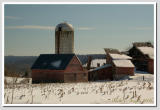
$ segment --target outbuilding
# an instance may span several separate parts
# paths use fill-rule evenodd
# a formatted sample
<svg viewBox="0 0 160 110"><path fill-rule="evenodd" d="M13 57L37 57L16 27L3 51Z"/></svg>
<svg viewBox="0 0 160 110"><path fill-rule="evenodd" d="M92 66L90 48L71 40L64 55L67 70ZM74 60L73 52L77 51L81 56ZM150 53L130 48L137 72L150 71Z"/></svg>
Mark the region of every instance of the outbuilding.
<svg viewBox="0 0 160 110"><path fill-rule="evenodd" d="M104 80L113 80L112 67L110 64L105 64L105 65L92 69L88 72L88 79L89 81Z"/></svg>
<svg viewBox="0 0 160 110"><path fill-rule="evenodd" d="M110 49L106 48L105 50L106 54L106 62L107 64L111 64L112 65L112 69L113 79L120 79L126 76L133 75L134 75L134 66L131 61L132 58L131 57L124 54L123 54L117 50L115 49Z"/></svg>
<svg viewBox="0 0 160 110"><path fill-rule="evenodd" d="M84 70L80 61L76 55L74 54L41 54L38 58L33 65L31 69L32 71L32 81L33 83L48 82L87 82L88 80L88 73Z"/></svg>
<svg viewBox="0 0 160 110"><path fill-rule="evenodd" d="M128 51L129 55L130 56L132 57L132 61L135 66L136 66L136 70L138 70L148 72L153 74L154 72L154 49L152 45L150 45L152 44L147 42L145 43L139 42L141 43L133 43L133 47Z"/></svg>

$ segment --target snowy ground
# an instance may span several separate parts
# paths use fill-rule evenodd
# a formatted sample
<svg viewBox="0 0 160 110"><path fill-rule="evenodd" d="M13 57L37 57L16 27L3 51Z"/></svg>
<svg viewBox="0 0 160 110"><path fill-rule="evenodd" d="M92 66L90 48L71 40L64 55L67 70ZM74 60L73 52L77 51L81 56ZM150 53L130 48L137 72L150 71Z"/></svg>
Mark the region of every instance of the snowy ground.
<svg viewBox="0 0 160 110"><path fill-rule="evenodd" d="M154 103L154 89L153 76L155 75L149 74L140 74L138 73L134 76L130 77L131 79L132 80L111 81L92 82L84 83L63 83L41 84L11 84L5 85L4 93L5 103L6 104L149 104L147 103L152 104ZM144 79L143 81L143 77L144 75Z"/></svg>

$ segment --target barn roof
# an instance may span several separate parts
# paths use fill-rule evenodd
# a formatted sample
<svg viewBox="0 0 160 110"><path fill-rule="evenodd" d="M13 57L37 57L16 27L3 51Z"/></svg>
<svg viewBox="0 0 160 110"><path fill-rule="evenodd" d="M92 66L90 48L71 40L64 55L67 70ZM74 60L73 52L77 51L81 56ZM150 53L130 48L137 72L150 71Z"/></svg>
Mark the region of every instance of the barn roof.
<svg viewBox="0 0 160 110"><path fill-rule="evenodd" d="M114 65L117 67L134 67L134 66L130 60L113 60Z"/></svg>
<svg viewBox="0 0 160 110"><path fill-rule="evenodd" d="M37 59L31 68L32 69L44 69L59 70L64 70L67 66L75 54L41 54Z"/></svg>
<svg viewBox="0 0 160 110"><path fill-rule="evenodd" d="M95 68L89 71L95 71L109 67L113 66L110 64L105 64L105 65Z"/></svg>
<svg viewBox="0 0 160 110"><path fill-rule="evenodd" d="M113 60L119 60L132 59L132 58L124 54L113 54L109 53L109 54Z"/></svg>
<svg viewBox="0 0 160 110"><path fill-rule="evenodd" d="M154 48L145 46L146 47L137 47L139 51L141 51L144 55L148 55L149 58L154 59Z"/></svg>

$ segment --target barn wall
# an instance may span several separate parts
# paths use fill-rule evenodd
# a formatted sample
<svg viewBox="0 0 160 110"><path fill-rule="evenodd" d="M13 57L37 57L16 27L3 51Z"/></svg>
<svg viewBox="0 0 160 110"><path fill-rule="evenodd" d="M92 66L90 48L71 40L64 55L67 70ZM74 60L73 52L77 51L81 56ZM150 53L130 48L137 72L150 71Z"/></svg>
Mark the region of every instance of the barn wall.
<svg viewBox="0 0 160 110"><path fill-rule="evenodd" d="M153 59L149 59L148 62L148 72L154 74L154 60Z"/></svg>
<svg viewBox="0 0 160 110"><path fill-rule="evenodd" d="M66 73L75 73L75 71L81 71L83 74L84 70L80 62L77 58L78 57L74 56L65 70Z"/></svg>
<svg viewBox="0 0 160 110"><path fill-rule="evenodd" d="M134 75L134 68L128 67L115 67L115 74L121 74L130 75Z"/></svg>
<svg viewBox="0 0 160 110"><path fill-rule="evenodd" d="M98 74L99 80L105 80L109 79L112 80L113 79L112 74L112 67L108 67L103 69L98 70Z"/></svg>
<svg viewBox="0 0 160 110"><path fill-rule="evenodd" d="M113 74L114 79L118 80L124 78L129 75L134 75L134 68L118 67L114 67L114 73L113 71L114 76Z"/></svg>
<svg viewBox="0 0 160 110"><path fill-rule="evenodd" d="M114 70L114 79L120 79L126 77L124 76L132 75L130 76L134 75L134 68L128 67L115 67L113 68Z"/></svg>
<svg viewBox="0 0 160 110"><path fill-rule="evenodd" d="M64 82L84 82L88 81L88 74L83 68L80 62L76 56L75 55L65 70L64 78Z"/></svg>
<svg viewBox="0 0 160 110"><path fill-rule="evenodd" d="M33 69L32 72L32 81L33 83L44 82L64 82L64 73L63 72L65 71L59 70L47 70Z"/></svg>
<svg viewBox="0 0 160 110"><path fill-rule="evenodd" d="M113 79L112 68L113 67L108 67L94 71L89 72L88 78L89 76L88 80L89 78L89 81L102 80L108 80L106 79L112 80Z"/></svg>
<svg viewBox="0 0 160 110"><path fill-rule="evenodd" d="M81 74L77 73L68 73L64 74L64 82L87 82L88 80L88 74L86 73L79 73Z"/></svg>

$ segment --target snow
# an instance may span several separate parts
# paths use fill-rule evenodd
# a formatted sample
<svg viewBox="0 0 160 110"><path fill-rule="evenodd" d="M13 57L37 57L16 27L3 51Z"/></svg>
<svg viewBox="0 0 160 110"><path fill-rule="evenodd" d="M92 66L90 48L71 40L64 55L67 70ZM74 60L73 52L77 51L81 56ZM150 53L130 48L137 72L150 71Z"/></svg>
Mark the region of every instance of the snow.
<svg viewBox="0 0 160 110"><path fill-rule="evenodd" d="M92 70L90 71L94 71L108 67L112 66L110 65L112 64L105 64L105 65L95 68Z"/></svg>
<svg viewBox="0 0 160 110"><path fill-rule="evenodd" d="M61 65L62 61L60 60L56 61L55 61L50 64L54 67L58 67L57 68Z"/></svg>
<svg viewBox="0 0 160 110"><path fill-rule="evenodd" d="M150 47L137 47L143 54L147 55L152 59L154 59L154 48Z"/></svg>
<svg viewBox="0 0 160 110"><path fill-rule="evenodd" d="M11 77L5 77L5 83L10 84L28 84L26 83L31 84L32 83L32 79L30 78L25 78Z"/></svg>
<svg viewBox="0 0 160 110"><path fill-rule="evenodd" d="M95 59L91 61L91 67L97 67L97 63L99 63L101 67L102 66L105 64L106 64L106 59ZM87 66L87 63L83 65L83 66Z"/></svg>
<svg viewBox="0 0 160 110"><path fill-rule="evenodd" d="M117 54L109 53L109 54L113 60L119 60L128 59L132 59L132 58L124 54Z"/></svg>
<svg viewBox="0 0 160 110"><path fill-rule="evenodd" d="M114 63L116 67L134 67L134 66L130 60L113 60L113 64Z"/></svg>
<svg viewBox="0 0 160 110"><path fill-rule="evenodd" d="M154 81L150 80L151 81L143 81L136 78L142 77L144 75L145 78L153 77L155 75L149 74L144 74L143 73L140 77L140 74L135 74L135 76L132 76L133 80L112 81L99 82L73 83L60 83L30 84L11 84L5 85L4 94L4 103L7 104L107 104L119 104L153 104L154 102Z"/></svg>

